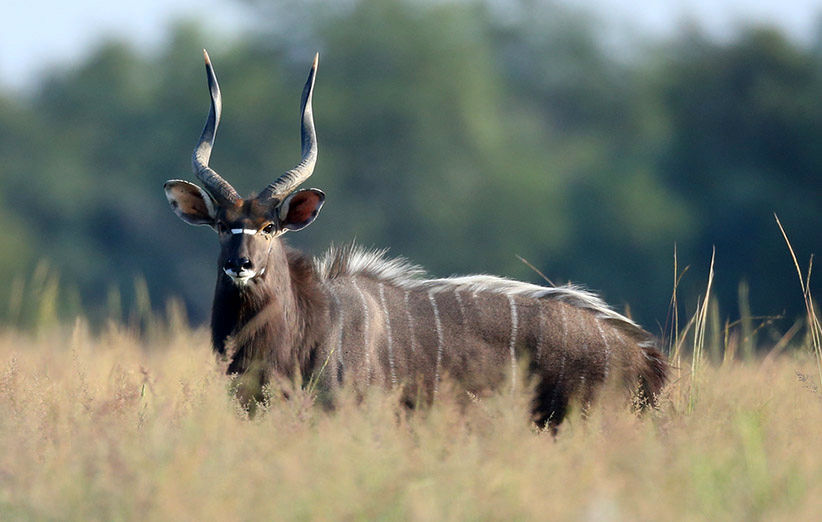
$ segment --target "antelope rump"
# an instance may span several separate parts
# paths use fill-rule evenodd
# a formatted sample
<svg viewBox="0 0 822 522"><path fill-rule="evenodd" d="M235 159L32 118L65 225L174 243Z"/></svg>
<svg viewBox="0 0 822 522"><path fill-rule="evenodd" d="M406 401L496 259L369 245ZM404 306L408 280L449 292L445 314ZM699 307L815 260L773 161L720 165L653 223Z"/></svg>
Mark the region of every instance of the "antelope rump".
<svg viewBox="0 0 822 522"><path fill-rule="evenodd" d="M317 217L326 196L318 189L296 189L312 174L317 157L317 142L312 111L312 99L317 67L316 56L301 97L302 160L255 196L244 199L208 165L221 112L221 95L207 52L204 57L211 100L209 114L192 159L193 170L204 188L180 179L165 182L165 194L174 212L188 224L211 226L217 233L221 247L211 322L213 349L228 362L227 373L238 376L238 396L246 407L263 398L263 387L276 378L315 382L331 405L335 390L347 382L360 391L373 385L396 389L408 407L434 400L445 377L469 393L479 397L495 390L527 386L533 391L532 416L537 425L555 428L562 420L571 399L588 404L605 382L613 382L628 395L652 405L665 382L668 366L650 334L626 317L615 312L597 296L575 286L545 287L488 275L430 279L415 265L356 247L332 248L320 259L311 259L284 244L280 235L306 227Z"/></svg>

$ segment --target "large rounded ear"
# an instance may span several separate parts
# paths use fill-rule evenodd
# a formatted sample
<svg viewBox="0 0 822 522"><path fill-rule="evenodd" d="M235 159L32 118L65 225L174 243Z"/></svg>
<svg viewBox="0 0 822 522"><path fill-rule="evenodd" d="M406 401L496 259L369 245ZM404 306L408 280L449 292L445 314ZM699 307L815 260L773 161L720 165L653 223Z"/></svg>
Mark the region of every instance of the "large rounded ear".
<svg viewBox="0 0 822 522"><path fill-rule="evenodd" d="M216 216L216 203L206 191L197 185L181 180L169 180L164 185L165 194L172 209L182 220L193 225L214 225Z"/></svg>
<svg viewBox="0 0 822 522"><path fill-rule="evenodd" d="M324 202L325 195L321 190L315 189L305 189L296 192L288 196L279 206L277 211L282 228L289 230L299 230L309 225L317 216Z"/></svg>

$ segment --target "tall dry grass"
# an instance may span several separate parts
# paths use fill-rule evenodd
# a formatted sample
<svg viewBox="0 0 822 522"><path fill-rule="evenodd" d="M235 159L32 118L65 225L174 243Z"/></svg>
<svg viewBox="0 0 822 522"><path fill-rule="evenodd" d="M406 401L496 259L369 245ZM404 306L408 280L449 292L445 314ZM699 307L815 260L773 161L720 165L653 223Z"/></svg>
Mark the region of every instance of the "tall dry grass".
<svg viewBox="0 0 822 522"><path fill-rule="evenodd" d="M333 413L312 405L308 393L287 402L275 401L252 420L237 407L209 351L206 331L158 324L150 341L116 325L93 336L81 320L73 326L29 335L7 330L0 335L0 518L4 520L68 519L73 520L503 519L666 520L813 520L822 510L822 459L817 436L822 430L822 397L816 383L814 357L806 350L789 349L775 358L719 365L703 360L696 373L684 364L681 377L670 385L658 409L636 417L627 405L605 399L583 418L579 410L572 413L555 438L528 425L526 400L506 394L461 408L448 392L430 409L409 414L396 406L397 398L376 389L359 402L346 392ZM699 387L695 398L687 390L692 384Z"/></svg>
<svg viewBox="0 0 822 522"><path fill-rule="evenodd" d="M65 327L57 313L58 283L47 267L12 288L6 318L24 318L25 329L0 329L0 520L250 520L333 519L740 520L817 520L822 510L822 346L822 331L809 286L811 267L804 274L783 230L799 279L807 315L772 340L763 354L757 334L769 330L769 319L755 319L742 301L739 321L722 323L716 302L711 298L713 258L705 291L693 316L680 326L676 291L683 272L676 265L669 346L674 369L657 409L639 416L607 390L591 409L572 411L555 437L529 425L527 396L506 394L466 404L457 391L444 386L433 407L412 413L401 408L395 395L376 389L362 398L344 390L334 412L314 406L310 382L289 401L272 400L251 420L238 405L210 351L207 331L189 328L180 304L170 303L165 318L156 317L147 294L127 318L116 311L104 331L92 334L83 319Z"/></svg>

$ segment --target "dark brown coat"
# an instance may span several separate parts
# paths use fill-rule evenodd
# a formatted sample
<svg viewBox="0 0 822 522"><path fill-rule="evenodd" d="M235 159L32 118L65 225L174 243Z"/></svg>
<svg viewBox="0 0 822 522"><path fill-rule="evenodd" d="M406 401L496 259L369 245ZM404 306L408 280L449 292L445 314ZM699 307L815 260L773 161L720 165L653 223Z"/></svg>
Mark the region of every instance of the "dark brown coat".
<svg viewBox="0 0 822 522"><path fill-rule="evenodd" d="M525 378L534 380L533 421L554 426L562 420L570 400L591 401L597 389L609 379L621 384L628 395L640 393L651 405L665 382L667 366L650 335L628 319L607 307L597 296L574 287L544 287L491 276L475 276L441 279L425 279L420 269L405 262L351 247L328 252L323 259L311 263L293 250L288 255L291 292L238 291L230 282L218 283L213 323L215 349L223 354L227 342L231 346L229 372L252 378L243 397L259 394L259 387L273 377L293 378L297 369L303 381L317 380L325 397L331 397L342 384L350 384L362 390L370 386L402 390L401 396L407 405L433 401L446 375L476 397L492 391L522 387L521 365L525 365Z"/></svg>

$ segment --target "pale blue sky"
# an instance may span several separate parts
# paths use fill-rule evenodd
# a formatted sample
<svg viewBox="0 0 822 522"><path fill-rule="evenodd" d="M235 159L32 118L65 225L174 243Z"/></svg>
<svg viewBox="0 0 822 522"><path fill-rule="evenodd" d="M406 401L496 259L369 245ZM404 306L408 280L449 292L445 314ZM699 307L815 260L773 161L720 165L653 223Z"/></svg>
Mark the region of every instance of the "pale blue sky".
<svg viewBox="0 0 822 522"><path fill-rule="evenodd" d="M176 19L196 19L225 38L241 30L245 21L238 2L227 0L140 0L136 1L86 0L7 0L3 2L0 36L0 84L4 87L21 88L35 80L39 72L55 63L78 60L91 48L107 38L125 39L139 44L150 50L162 42L169 26Z"/></svg>
<svg viewBox="0 0 822 522"><path fill-rule="evenodd" d="M161 43L172 20L183 18L199 20L214 31L215 38L228 38L242 30L247 20L237 2L230 0L142 0L135 2L88 0L17 0L4 2L2 28L0 32L0 86L21 89L35 81L39 72L56 62L77 60L91 47L104 38L115 36L143 45L149 50ZM782 27L799 40L809 40L819 22L822 11L822 0L557 0L561 3L586 7L607 22L616 39L637 31L653 36L664 36L676 28L679 22L686 19L695 20L715 35L725 35L742 25L753 22L770 22Z"/></svg>

